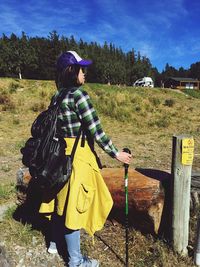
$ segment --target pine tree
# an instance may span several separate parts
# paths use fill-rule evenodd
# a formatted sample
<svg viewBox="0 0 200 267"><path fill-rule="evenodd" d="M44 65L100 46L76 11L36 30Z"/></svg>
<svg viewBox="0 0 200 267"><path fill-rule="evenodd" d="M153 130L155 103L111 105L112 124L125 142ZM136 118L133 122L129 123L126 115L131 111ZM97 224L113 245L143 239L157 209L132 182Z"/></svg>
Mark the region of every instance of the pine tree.
<svg viewBox="0 0 200 267"><path fill-rule="evenodd" d="M145 76L149 76L152 77L156 85L160 86L163 80L171 76L178 77L191 77L200 79L200 62L197 62L191 65L189 71L182 68L178 70L171 66L167 63L162 73L160 74L157 69L153 67L150 61L147 57L141 55L140 51L137 52L133 49L125 53L121 48L117 48L114 44L105 42L102 46L95 42L88 43L81 39L77 42L73 35L68 38L64 36L60 37L55 30L50 32L48 38L40 37L33 37L29 38L23 31L21 36L19 37L12 33L8 38L4 33L0 39L0 76L7 76L23 78L44 79L54 79L55 75L55 65L57 57L64 51L73 50L77 51L82 57L91 59L93 63L88 69L86 80L89 82L133 85L136 80Z"/></svg>

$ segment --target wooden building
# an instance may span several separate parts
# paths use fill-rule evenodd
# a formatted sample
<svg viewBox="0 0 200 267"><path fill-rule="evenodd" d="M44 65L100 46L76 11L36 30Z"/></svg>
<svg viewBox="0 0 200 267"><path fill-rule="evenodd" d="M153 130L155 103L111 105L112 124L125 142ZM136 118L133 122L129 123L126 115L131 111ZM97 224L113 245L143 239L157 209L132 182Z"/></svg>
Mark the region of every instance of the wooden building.
<svg viewBox="0 0 200 267"><path fill-rule="evenodd" d="M198 79L188 78L174 77L170 77L164 82L164 86L165 88L180 89L200 89L200 81Z"/></svg>

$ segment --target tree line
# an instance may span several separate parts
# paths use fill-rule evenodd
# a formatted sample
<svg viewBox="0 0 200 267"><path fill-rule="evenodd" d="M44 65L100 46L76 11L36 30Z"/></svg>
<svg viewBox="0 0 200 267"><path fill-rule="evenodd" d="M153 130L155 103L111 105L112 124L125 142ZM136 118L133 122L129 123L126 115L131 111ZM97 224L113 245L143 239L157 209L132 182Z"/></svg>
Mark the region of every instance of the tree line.
<svg viewBox="0 0 200 267"><path fill-rule="evenodd" d="M103 45L93 42L88 43L80 39L78 42L73 36L67 37L58 35L56 31L53 31L49 33L48 37L29 37L23 31L20 37L12 33L9 37L4 34L0 37L0 77L15 77L31 79L50 80L55 79L55 63L58 56L63 52L69 50L74 50L83 57L91 59L93 62L92 66L88 69L87 80L89 82L132 85L138 79L147 76L152 77L156 86L160 86L162 82L168 77L188 77L200 79L200 62L192 64L188 70L181 67L178 70L166 63L165 69L160 74L157 69L158 68L153 67L150 61L146 56L142 56L139 51L137 52L133 49L125 53L121 48L115 47L115 44L105 42Z"/></svg>

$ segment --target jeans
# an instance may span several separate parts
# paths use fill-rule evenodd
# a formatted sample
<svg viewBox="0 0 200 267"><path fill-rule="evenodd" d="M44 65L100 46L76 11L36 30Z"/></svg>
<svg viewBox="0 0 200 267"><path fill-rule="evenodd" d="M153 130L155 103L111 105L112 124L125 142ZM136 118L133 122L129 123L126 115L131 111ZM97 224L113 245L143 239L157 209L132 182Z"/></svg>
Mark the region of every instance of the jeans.
<svg viewBox="0 0 200 267"><path fill-rule="evenodd" d="M81 255L80 244L80 230L74 230L66 229L65 231L65 235L64 235L67 246L68 253L69 259L69 263L68 261L69 267L75 267L80 265L83 258L82 253Z"/></svg>
<svg viewBox="0 0 200 267"><path fill-rule="evenodd" d="M80 230L73 230L69 229L64 226L64 218L55 213L52 215L51 226L51 241L55 242L58 246L59 242L59 236L64 235L64 238L67 246L68 258L68 266L71 267L76 267L80 265L83 259L80 248Z"/></svg>

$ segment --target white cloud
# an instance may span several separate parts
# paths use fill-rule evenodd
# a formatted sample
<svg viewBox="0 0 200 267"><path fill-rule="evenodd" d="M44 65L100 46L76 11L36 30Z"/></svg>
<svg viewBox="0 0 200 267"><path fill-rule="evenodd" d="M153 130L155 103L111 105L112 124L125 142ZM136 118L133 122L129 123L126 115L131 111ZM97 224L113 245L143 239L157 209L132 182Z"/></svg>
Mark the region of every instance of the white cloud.
<svg viewBox="0 0 200 267"><path fill-rule="evenodd" d="M11 32L18 33L22 31L22 27L19 22L20 18L19 14L16 12L14 8L7 6L2 6L1 4L0 8L1 10L0 15L1 27L1 31L2 33L6 33L8 29L11 29Z"/></svg>
<svg viewBox="0 0 200 267"><path fill-rule="evenodd" d="M47 0L42 1L29 1L23 4L19 3L16 9L16 4L6 3L0 3L0 17L1 23L0 28L1 32L4 32L8 34L12 32L19 34L23 31L30 33L31 31L31 35L47 35L49 31L61 28L65 26L66 29L83 25L87 18L88 14L88 10L83 2L80 6L80 1L74 0L71 6L63 3L63 8L56 8L56 6L50 4ZM76 5L75 2L79 2L79 5Z"/></svg>

